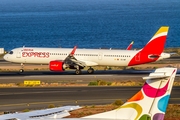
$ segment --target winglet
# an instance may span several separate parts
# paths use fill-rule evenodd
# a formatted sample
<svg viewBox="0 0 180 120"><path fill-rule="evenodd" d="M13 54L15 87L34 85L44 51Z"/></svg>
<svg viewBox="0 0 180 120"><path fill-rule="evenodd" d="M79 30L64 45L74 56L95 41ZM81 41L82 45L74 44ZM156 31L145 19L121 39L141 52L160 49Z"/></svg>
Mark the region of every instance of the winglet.
<svg viewBox="0 0 180 120"><path fill-rule="evenodd" d="M132 41L126 49L127 50L131 50L132 46L134 43L134 41Z"/></svg>
<svg viewBox="0 0 180 120"><path fill-rule="evenodd" d="M73 50L71 51L70 55L74 55L75 52L77 48L77 46L74 46Z"/></svg>

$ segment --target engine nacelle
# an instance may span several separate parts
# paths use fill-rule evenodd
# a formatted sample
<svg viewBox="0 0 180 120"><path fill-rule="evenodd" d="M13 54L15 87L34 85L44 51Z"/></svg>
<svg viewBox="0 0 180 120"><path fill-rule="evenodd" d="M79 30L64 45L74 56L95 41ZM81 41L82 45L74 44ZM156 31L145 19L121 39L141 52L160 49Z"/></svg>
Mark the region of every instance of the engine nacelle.
<svg viewBox="0 0 180 120"><path fill-rule="evenodd" d="M52 71L64 71L65 69L65 67L63 66L65 66L63 61L60 61L56 60L54 61L50 61L49 65L49 69Z"/></svg>

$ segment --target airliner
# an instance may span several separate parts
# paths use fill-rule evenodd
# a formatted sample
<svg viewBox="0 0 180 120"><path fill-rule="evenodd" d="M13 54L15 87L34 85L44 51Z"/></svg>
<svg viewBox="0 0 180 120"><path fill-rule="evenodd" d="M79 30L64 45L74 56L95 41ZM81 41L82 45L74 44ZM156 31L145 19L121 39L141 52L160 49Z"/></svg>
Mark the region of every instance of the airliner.
<svg viewBox="0 0 180 120"><path fill-rule="evenodd" d="M94 72L93 66L125 66L131 66L143 64L153 62L171 57L169 53L163 53L164 48L168 31L169 27L167 26L163 26L159 28L159 29L146 45L142 49L138 50L125 50L103 49L77 49L77 45L73 49L67 48L50 48L30 47L26 47L16 48L12 50L7 54L4 57L5 60L11 62L17 63L21 63L22 67L19 71L20 72L24 72L23 68L23 64L31 63L34 64L49 64L49 69L52 71L62 72L66 69L75 69L75 74L81 74L81 70L86 67L89 67L87 71L90 75Z"/></svg>
<svg viewBox="0 0 180 120"><path fill-rule="evenodd" d="M119 108L109 111L92 115L87 116L80 118L63 118L70 115L68 111L75 109L79 109L79 107L71 106L74 109L69 109L69 107L53 108L54 109L42 110L37 110L33 112L19 113L10 114L4 115L0 115L0 119L5 120L17 119L20 120L73 120L163 120L165 115L166 110L170 96L172 89L175 77L177 70L177 68L171 68L165 67L167 68L160 68L156 69L152 74L151 72L149 76L142 78L146 80L144 84L140 90L133 96L129 99L121 106L119 106ZM121 91L118 92L121 93Z"/></svg>

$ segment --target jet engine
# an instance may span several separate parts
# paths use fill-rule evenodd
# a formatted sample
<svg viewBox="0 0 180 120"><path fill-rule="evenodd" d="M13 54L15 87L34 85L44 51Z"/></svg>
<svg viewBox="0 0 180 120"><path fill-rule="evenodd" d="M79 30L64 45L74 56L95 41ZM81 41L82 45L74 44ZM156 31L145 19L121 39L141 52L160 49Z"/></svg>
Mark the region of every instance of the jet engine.
<svg viewBox="0 0 180 120"><path fill-rule="evenodd" d="M50 61L49 65L49 69L52 71L64 71L66 68L66 66L63 61L60 61L56 60L54 61Z"/></svg>

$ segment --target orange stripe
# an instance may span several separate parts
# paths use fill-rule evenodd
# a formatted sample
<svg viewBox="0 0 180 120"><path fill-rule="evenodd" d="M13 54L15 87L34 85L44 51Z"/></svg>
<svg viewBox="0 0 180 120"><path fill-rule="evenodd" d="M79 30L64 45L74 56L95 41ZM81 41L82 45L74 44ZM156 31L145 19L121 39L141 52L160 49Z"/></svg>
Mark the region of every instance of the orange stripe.
<svg viewBox="0 0 180 120"><path fill-rule="evenodd" d="M133 97L128 100L128 102L137 101L142 100L144 97L141 91L140 91L133 96Z"/></svg>

